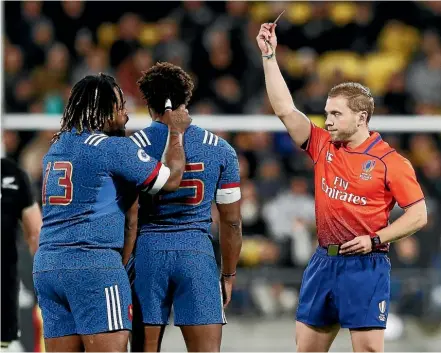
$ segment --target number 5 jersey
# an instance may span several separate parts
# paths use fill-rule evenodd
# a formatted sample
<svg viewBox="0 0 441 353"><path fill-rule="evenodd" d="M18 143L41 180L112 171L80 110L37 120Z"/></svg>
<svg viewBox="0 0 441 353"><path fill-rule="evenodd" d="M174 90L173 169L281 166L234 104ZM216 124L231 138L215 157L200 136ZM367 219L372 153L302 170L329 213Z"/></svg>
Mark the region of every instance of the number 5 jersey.
<svg viewBox="0 0 441 353"><path fill-rule="evenodd" d="M210 230L211 224L211 208L213 201L220 204L234 203L240 199L240 183L239 166L235 150L223 139L208 131L192 124L186 131L184 139L184 148L187 162L185 172L179 189L171 193L159 193L153 196L145 193L140 195L139 222L139 241L150 250L190 250L203 252L213 255ZM167 126L159 122L153 122L149 127L136 132L130 137L138 148L143 148L146 153L156 159L160 161L167 141Z"/></svg>

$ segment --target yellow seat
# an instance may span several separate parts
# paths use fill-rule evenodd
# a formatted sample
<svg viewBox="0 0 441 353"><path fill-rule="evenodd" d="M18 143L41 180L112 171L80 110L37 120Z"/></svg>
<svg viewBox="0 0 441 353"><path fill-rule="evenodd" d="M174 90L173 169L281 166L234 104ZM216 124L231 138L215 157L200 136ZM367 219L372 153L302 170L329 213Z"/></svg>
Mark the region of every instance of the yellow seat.
<svg viewBox="0 0 441 353"><path fill-rule="evenodd" d="M158 26L153 24L144 24L140 32L139 37L140 43L144 46L152 46L156 45L159 41L160 39L160 35L158 32Z"/></svg>
<svg viewBox="0 0 441 353"><path fill-rule="evenodd" d="M106 48L110 48L112 45L116 40L118 36L117 26L115 24L106 22L102 24L101 24L97 30L97 34L98 44L101 47Z"/></svg>
<svg viewBox="0 0 441 353"><path fill-rule="evenodd" d="M362 62L361 57L357 54L352 52L342 51L336 51L332 52L328 52L324 54L319 58L318 65L318 71L319 75L322 79L327 80L331 79L336 71L341 71L347 79L357 80L361 76Z"/></svg>
<svg viewBox="0 0 441 353"><path fill-rule="evenodd" d="M368 54L365 58L363 71L365 84L369 87L374 94L383 94L390 79L393 74L404 69L407 63L407 62L403 55L392 52L380 52L376 53Z"/></svg>
<svg viewBox="0 0 441 353"><path fill-rule="evenodd" d="M346 2L334 2L330 4L330 18L335 24L339 26L343 26L351 22L354 18L356 14L356 8L355 4Z"/></svg>
<svg viewBox="0 0 441 353"><path fill-rule="evenodd" d="M285 16L292 23L297 25L301 25L304 24L310 19L311 15L311 8L309 3L307 2L292 2L287 10L287 13L282 16Z"/></svg>
<svg viewBox="0 0 441 353"><path fill-rule="evenodd" d="M270 5L267 4L263 2L257 2L252 5L250 9L250 16L253 21L259 23L263 23L269 21L272 13Z"/></svg>
<svg viewBox="0 0 441 353"><path fill-rule="evenodd" d="M383 28L378 38L377 43L378 47L380 51L397 52L401 53L402 55L409 56L416 50L419 48L421 37L419 32L416 28L409 26L397 21L389 21Z"/></svg>

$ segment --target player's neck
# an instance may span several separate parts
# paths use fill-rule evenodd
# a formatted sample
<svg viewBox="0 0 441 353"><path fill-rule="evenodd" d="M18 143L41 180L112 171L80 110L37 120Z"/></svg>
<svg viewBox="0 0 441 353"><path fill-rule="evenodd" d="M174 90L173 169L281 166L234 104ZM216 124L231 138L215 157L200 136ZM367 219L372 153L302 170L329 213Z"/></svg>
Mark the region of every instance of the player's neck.
<svg viewBox="0 0 441 353"><path fill-rule="evenodd" d="M370 134L368 129L364 129L356 132L347 143L346 146L351 149L354 149L361 145L364 142L370 137Z"/></svg>

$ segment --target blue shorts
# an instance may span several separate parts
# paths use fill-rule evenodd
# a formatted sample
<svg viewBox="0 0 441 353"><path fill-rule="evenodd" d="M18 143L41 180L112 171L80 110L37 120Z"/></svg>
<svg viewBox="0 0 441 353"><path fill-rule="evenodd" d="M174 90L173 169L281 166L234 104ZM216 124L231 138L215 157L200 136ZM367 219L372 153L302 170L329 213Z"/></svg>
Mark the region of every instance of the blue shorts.
<svg viewBox="0 0 441 353"><path fill-rule="evenodd" d="M98 269L54 270L34 273L34 284L39 306L42 314L45 338L52 338L70 335L87 335L120 330L131 330L132 304L131 291L127 273L121 265L121 269Z"/></svg>
<svg viewBox="0 0 441 353"><path fill-rule="evenodd" d="M181 250L177 251L153 250L142 250L137 248L135 258L135 269L134 292L140 305L144 324L155 325L167 325L173 304L174 322L176 326L217 324L225 324L226 322L223 306L222 294L217 265L215 258L202 252Z"/></svg>
<svg viewBox="0 0 441 353"><path fill-rule="evenodd" d="M390 261L385 253L371 253L366 255L350 256L339 255L335 256L328 256L326 248L318 247L304 272L297 311L297 320L309 325L321 327L339 323L342 328L354 329L359 328L385 328L388 314L390 298Z"/></svg>

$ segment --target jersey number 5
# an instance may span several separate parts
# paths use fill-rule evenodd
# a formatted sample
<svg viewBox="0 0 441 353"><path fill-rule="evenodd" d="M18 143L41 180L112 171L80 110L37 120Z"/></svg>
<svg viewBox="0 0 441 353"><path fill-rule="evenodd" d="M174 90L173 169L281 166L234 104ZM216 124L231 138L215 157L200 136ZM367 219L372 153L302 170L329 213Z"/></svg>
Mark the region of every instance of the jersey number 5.
<svg viewBox="0 0 441 353"><path fill-rule="evenodd" d="M185 169L184 176L180 184L179 189L184 189L193 188L195 192L194 196L190 196L182 198L179 198L179 201L174 202L172 201L166 203L173 204L190 205L194 206L198 205L203 201L204 197L204 182L199 179L185 179L185 172L190 172L195 173L204 171L204 163L187 163Z"/></svg>
<svg viewBox="0 0 441 353"><path fill-rule="evenodd" d="M58 171L64 171L64 176L58 178L58 185L64 188L64 196L49 196L49 205L61 205L65 206L71 204L73 196L72 171L73 168L71 163L62 161L63 162L54 162L52 169ZM42 205L46 205L46 190L50 172L51 171L52 163L48 162L46 167L45 172L42 189Z"/></svg>

